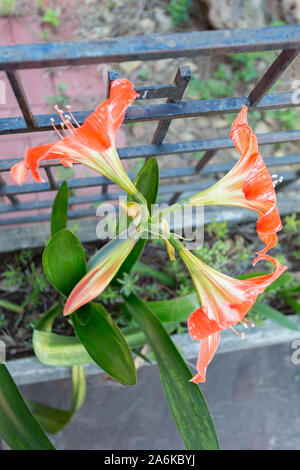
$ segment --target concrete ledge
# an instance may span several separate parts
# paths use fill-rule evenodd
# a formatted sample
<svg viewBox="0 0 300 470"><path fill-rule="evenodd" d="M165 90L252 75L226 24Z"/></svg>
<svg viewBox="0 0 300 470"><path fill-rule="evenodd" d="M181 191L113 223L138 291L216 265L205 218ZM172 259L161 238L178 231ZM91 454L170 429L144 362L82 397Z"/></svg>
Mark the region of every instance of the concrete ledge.
<svg viewBox="0 0 300 470"><path fill-rule="evenodd" d="M238 330L246 333L243 341L229 329L221 333L221 342L216 354L223 354L234 351L238 352L249 349L258 348L284 343L291 343L296 339L300 339L300 332L293 331L282 327L267 319L263 325L245 330L241 328L237 327ZM64 367L53 367L42 364L34 357L8 361L7 366L14 379L18 385L34 384L34 383L51 381L70 377L70 368ZM199 348L199 342L191 340L189 334L180 334L171 336L175 343L181 351L185 359L189 361L197 357ZM86 364L85 369L86 375L105 374L96 364ZM300 318L297 314L288 317L300 326ZM195 366L196 362L190 364L190 366Z"/></svg>
<svg viewBox="0 0 300 470"><path fill-rule="evenodd" d="M31 225L26 225L7 228L1 228L0 235L0 253L14 251L14 250L36 248L45 246L46 241L49 237L50 231L50 224L48 222ZM223 206L221 211L219 206L209 206L205 207L204 220L205 225L213 221L220 222L226 221L230 224L254 221L258 218L253 211L232 207ZM278 193L278 206L281 217L292 212L300 213L300 205L299 184L296 182L289 185L290 192L283 191ZM96 215L96 207L95 209L95 217L80 219L74 219L73 222L79 225L79 229L76 233L82 242L97 241L96 230L96 226L100 219ZM189 195L182 194L182 198Z"/></svg>

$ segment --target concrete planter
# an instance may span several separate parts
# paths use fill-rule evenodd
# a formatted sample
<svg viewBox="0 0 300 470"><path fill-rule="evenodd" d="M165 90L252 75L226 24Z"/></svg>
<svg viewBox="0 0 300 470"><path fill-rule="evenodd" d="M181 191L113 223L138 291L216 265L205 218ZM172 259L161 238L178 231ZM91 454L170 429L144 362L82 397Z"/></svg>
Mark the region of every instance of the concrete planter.
<svg viewBox="0 0 300 470"><path fill-rule="evenodd" d="M300 365L292 361L294 340L300 340L300 333L283 328L269 321L265 321L263 326L248 329L243 341L230 330L222 333L220 347L208 370L207 381L201 387L213 416L222 449L300 449ZM74 449L134 450L141 449L170 449L179 450L184 448L183 444L169 411L162 389L156 364L150 365L146 364L138 370L138 384L133 387L125 387L114 381L108 380L104 373L96 366L91 364L86 366L87 382L87 398L83 406L75 416L72 422L56 435L50 437L57 449L65 450ZM69 378L70 370L67 368L43 366L34 357L7 362L8 367L26 398L46 403L51 406L67 409L70 405L71 385ZM191 367L195 366L199 345L186 335L174 335L173 338ZM292 316L291 319L300 325L300 316Z"/></svg>
<svg viewBox="0 0 300 470"><path fill-rule="evenodd" d="M242 340L229 329L221 333L221 342L216 354L223 354L234 351L236 352L280 344L285 343L291 343L296 339L300 339L300 332L293 331L282 327L266 319L263 325L245 330L237 330L246 332L244 340ZM35 356L27 358L8 361L7 366L18 385L25 385L48 381L63 379L70 377L70 368L64 367L57 367L47 366L39 362ZM189 334L179 334L171 336L181 351L185 359L191 361L197 357L199 345L197 341L192 341ZM85 367L86 375L105 374L96 364L87 364ZM300 326L300 317L296 315L288 317ZM146 361L143 365L147 366Z"/></svg>

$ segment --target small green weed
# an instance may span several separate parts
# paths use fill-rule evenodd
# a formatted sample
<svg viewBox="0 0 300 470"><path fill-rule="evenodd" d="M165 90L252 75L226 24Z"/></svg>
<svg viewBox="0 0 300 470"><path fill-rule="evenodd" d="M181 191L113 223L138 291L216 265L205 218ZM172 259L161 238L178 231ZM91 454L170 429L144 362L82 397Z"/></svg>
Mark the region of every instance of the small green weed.
<svg viewBox="0 0 300 470"><path fill-rule="evenodd" d="M58 106L62 107L66 107L68 104L69 98L66 93L67 89L68 89L69 85L63 82L59 82L57 86L57 88L58 94L54 96L50 95L46 96L46 101L53 106L57 104Z"/></svg>
<svg viewBox="0 0 300 470"><path fill-rule="evenodd" d="M125 295L127 298L131 293L135 293L139 291L144 291L141 287L136 285L137 282L139 278L139 275L135 274L131 272L132 273L124 273L122 277L123 278L117 279L117 280L120 285L121 283L120 293Z"/></svg>
<svg viewBox="0 0 300 470"><path fill-rule="evenodd" d="M207 233L210 237L215 236L216 238L224 240L228 235L228 225L226 221L222 222L216 222L214 221L206 225L205 229Z"/></svg>
<svg viewBox="0 0 300 470"><path fill-rule="evenodd" d="M171 14L172 20L174 25L181 25L188 21L189 17L189 9L192 3L192 0L171 0L168 6L168 10Z"/></svg>
<svg viewBox="0 0 300 470"><path fill-rule="evenodd" d="M41 20L42 22L47 24L54 28L57 28L60 24L61 20L60 19L61 12L60 8L53 9L51 8L47 8Z"/></svg>
<svg viewBox="0 0 300 470"><path fill-rule="evenodd" d="M300 233L300 220L297 220L297 216L296 213L295 213L286 216L284 217L283 232L287 233L298 234Z"/></svg>
<svg viewBox="0 0 300 470"><path fill-rule="evenodd" d="M13 14L16 6L16 0L0 0L0 16L3 17L7 17Z"/></svg>

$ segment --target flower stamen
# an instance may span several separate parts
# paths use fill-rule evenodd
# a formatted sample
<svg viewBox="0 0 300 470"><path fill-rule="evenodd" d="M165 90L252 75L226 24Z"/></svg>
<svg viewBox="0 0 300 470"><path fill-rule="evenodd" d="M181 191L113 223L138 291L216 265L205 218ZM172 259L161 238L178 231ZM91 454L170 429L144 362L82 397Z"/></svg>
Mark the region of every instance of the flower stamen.
<svg viewBox="0 0 300 470"><path fill-rule="evenodd" d="M62 134L61 134L57 128L54 123L54 119L52 118L50 118L52 125L54 129L61 139L62 139L64 138Z"/></svg>
<svg viewBox="0 0 300 470"><path fill-rule="evenodd" d="M256 325L252 322L251 322L245 318L244 317L244 321L247 322L253 329L255 326Z"/></svg>
<svg viewBox="0 0 300 470"><path fill-rule="evenodd" d="M80 125L74 116L71 111L71 107L70 105L66 105L66 109L67 108L70 115L74 122L79 129Z"/></svg>
<svg viewBox="0 0 300 470"><path fill-rule="evenodd" d="M244 339L245 335L244 333L240 333L235 330L231 325L230 327L234 333L235 333L242 339Z"/></svg>
<svg viewBox="0 0 300 470"><path fill-rule="evenodd" d="M65 126L65 122L61 122L60 124L61 128L64 133L67 138L69 135L67 131L64 126Z"/></svg>
<svg viewBox="0 0 300 470"><path fill-rule="evenodd" d="M283 176L280 176L279 179L277 174L275 174L271 176L272 180L273 187L275 188L275 186L283 181ZM274 181L273 178L276 178Z"/></svg>

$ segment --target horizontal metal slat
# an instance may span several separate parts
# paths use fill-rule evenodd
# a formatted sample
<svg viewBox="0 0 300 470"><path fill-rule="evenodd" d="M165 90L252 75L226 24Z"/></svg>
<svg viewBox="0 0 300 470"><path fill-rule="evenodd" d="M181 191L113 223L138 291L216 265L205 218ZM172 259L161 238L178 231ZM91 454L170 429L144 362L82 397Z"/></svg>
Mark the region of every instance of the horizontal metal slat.
<svg viewBox="0 0 300 470"><path fill-rule="evenodd" d="M218 114L227 114L239 112L242 106L248 104L248 97L244 97L222 98L216 99L192 101L188 102L170 103L136 106L132 106L126 111L124 122L129 123L148 121L164 120L188 118L204 116L212 116ZM36 124L35 128L27 127L25 120L22 116L0 119L0 135L19 133L53 130L51 120L52 118L55 125L59 127L61 120L58 114L46 114L34 116ZM300 106L293 98L293 92L282 92L284 93L269 94L264 97L257 105L252 107L251 111L255 110L262 111L272 109L295 107ZM85 112L74 112L75 119L81 124L93 111Z"/></svg>
<svg viewBox="0 0 300 470"><path fill-rule="evenodd" d="M136 60L155 60L176 57L192 57L198 55L204 55L234 53L250 51L277 50L288 48L297 48L300 44L300 30L299 25L275 26L274 27L227 30L169 34L165 35L157 34L141 36L113 38L109 39L69 42L58 42L39 44L3 46L0 52L0 70L35 68L54 66L79 65L101 63L112 63Z"/></svg>

